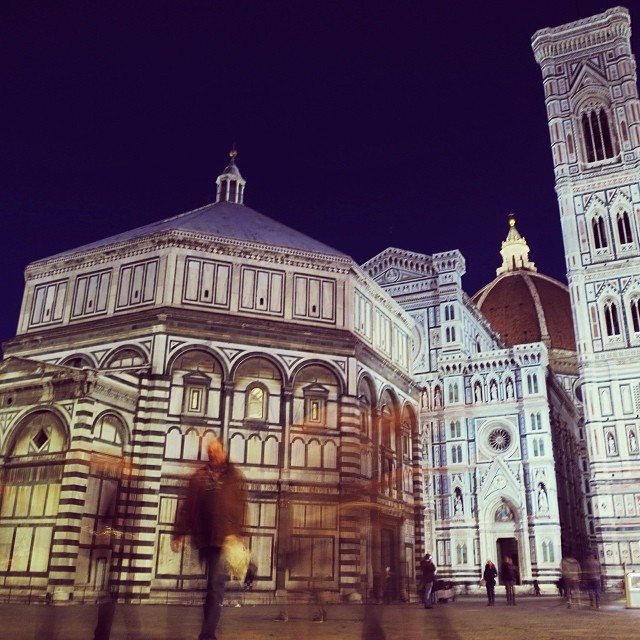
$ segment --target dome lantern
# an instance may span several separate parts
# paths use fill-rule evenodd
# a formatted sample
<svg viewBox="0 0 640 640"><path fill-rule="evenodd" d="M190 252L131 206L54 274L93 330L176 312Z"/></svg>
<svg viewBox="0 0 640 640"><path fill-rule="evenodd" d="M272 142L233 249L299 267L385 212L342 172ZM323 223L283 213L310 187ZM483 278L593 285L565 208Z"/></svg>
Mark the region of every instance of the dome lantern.
<svg viewBox="0 0 640 640"><path fill-rule="evenodd" d="M245 181L241 175L235 163L235 159L237 155L237 151L234 145L229 153L230 159L229 163L221 175L219 175L216 181L217 188L216 203L223 202L228 202L238 204L243 204Z"/></svg>
<svg viewBox="0 0 640 640"><path fill-rule="evenodd" d="M534 263L529 260L529 247L524 237L522 237L515 226L515 214L509 213L509 231L506 240L502 242L500 253L503 259L503 263L496 271L496 275L500 275L503 273L515 271L522 269L535 272L537 269Z"/></svg>

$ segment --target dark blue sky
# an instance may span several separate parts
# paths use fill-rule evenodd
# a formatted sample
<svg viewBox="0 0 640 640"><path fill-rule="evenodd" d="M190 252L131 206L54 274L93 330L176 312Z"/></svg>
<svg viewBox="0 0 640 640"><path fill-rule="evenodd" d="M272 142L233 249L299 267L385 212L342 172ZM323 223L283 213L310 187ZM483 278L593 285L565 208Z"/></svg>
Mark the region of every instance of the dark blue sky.
<svg viewBox="0 0 640 640"><path fill-rule="evenodd" d="M349 254L362 263L390 245L430 254L457 248L467 257L466 290L471 294L494 278L509 211L515 212L539 270L564 281L564 262L540 72L529 44L534 31L600 12L616 3L596 0L558 0L430 3L425 0L295 0L55 1L5 0L0 5L0 78L2 125L0 132L0 218L2 225L0 342L15 334L23 286L23 270L27 263L214 201L216 177L226 165L230 144L238 144L238 165L247 181L246 204Z"/></svg>

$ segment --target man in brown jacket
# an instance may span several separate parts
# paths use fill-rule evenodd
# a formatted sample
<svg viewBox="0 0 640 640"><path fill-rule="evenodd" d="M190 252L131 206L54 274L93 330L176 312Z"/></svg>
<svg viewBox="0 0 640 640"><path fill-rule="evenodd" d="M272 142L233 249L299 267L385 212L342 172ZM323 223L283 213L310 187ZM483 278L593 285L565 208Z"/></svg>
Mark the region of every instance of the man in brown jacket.
<svg viewBox="0 0 640 640"><path fill-rule="evenodd" d="M209 442L207 450L209 462L194 473L190 480L186 498L177 514L172 545L173 551L179 551L183 544L185 535L191 534L193 542L206 566L207 587L202 628L198 640L216 640L215 632L220 618L226 576L221 561L221 551L226 538L230 536L240 537L243 518L246 505L246 491L244 479L241 473L229 460L220 440L216 438Z"/></svg>

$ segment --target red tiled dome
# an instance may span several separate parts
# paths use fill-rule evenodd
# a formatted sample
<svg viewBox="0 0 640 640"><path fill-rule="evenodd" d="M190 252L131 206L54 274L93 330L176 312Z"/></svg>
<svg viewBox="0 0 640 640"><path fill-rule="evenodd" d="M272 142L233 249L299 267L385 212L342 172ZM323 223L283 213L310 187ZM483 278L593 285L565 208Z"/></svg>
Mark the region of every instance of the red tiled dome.
<svg viewBox="0 0 640 640"><path fill-rule="evenodd" d="M501 274L473 296L473 300L484 315L509 346L541 341L551 350L576 351L576 346L569 292L567 287L558 281L533 271L520 269Z"/></svg>

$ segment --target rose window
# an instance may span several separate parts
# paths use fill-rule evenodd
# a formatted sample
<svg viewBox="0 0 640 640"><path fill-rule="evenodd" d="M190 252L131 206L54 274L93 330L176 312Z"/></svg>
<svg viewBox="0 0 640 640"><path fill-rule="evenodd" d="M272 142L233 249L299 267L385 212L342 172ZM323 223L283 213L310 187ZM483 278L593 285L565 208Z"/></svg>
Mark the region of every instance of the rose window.
<svg viewBox="0 0 640 640"><path fill-rule="evenodd" d="M489 445L495 452L503 452L507 450L511 444L511 433L505 428L495 428L489 433L488 440Z"/></svg>

